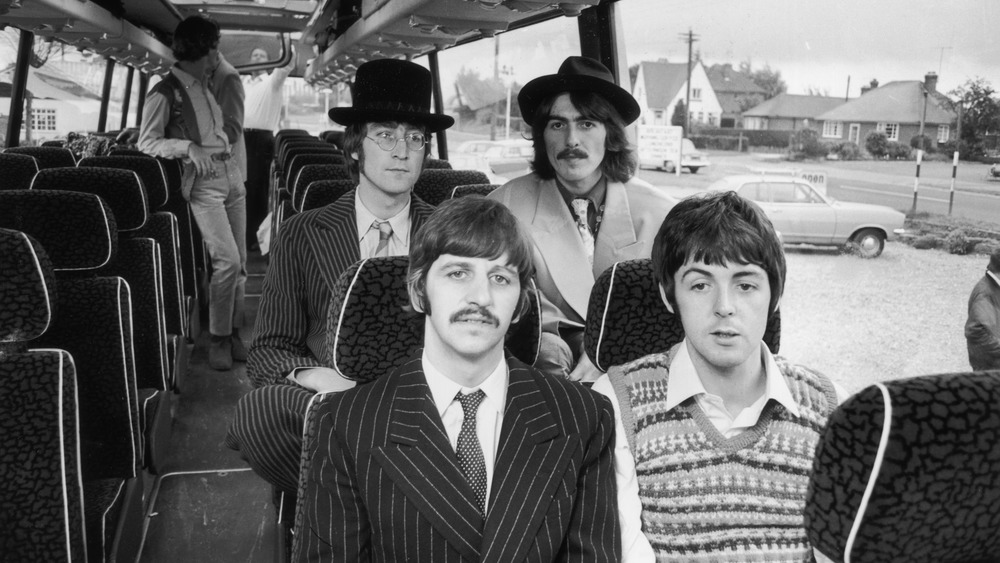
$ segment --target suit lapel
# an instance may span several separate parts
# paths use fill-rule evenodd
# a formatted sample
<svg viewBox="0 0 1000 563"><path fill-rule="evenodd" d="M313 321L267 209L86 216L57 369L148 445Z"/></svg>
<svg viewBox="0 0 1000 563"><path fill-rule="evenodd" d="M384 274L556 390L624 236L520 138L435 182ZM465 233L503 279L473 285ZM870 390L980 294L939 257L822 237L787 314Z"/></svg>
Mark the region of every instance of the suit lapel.
<svg viewBox="0 0 1000 563"><path fill-rule="evenodd" d="M321 273L329 291L333 291L338 277L346 268L360 259L354 200L355 191L352 190L334 202L322 208L312 221L310 227L306 232L305 236L314 261Z"/></svg>
<svg viewBox="0 0 1000 563"><path fill-rule="evenodd" d="M398 488L434 528L457 550L467 559L478 560L482 534L482 518L472 500L473 493L458 465L456 457L445 432L422 371L420 354L397 371L398 382L392 408L387 446L372 449L372 456Z"/></svg>
<svg viewBox="0 0 1000 563"><path fill-rule="evenodd" d="M508 356L509 374L508 395L492 484L490 504L483 534L483 561L507 562L523 560L537 533L547 512L557 486L562 481L569 463L578 446L578 440L562 435L550 408L536 381L523 364Z"/></svg>
<svg viewBox="0 0 1000 563"><path fill-rule="evenodd" d="M562 198L553 180L540 181L533 186L536 206L530 229L535 242L547 262L548 270L554 282L565 299L581 318L586 318L590 293L595 277L588 263L585 250L574 220L565 202Z"/></svg>
<svg viewBox="0 0 1000 563"><path fill-rule="evenodd" d="M594 272L596 276L619 261L624 248L637 242L634 225L630 209L628 195L623 183L608 181L605 199L605 209L600 229L595 244Z"/></svg>

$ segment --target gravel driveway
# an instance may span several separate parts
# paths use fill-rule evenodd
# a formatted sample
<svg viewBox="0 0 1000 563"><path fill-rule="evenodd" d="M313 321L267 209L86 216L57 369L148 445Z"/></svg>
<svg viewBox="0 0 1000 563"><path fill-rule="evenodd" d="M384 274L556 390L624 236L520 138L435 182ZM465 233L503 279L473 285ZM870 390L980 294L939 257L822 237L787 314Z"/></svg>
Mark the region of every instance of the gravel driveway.
<svg viewBox="0 0 1000 563"><path fill-rule="evenodd" d="M985 271L988 256L958 256L935 250L917 250L904 244L889 242L880 258L867 260L829 250L787 249L788 274L782 303L783 326L780 354L795 362L817 369L834 379L852 393L876 381L943 372L969 370L964 330L969 292Z"/></svg>

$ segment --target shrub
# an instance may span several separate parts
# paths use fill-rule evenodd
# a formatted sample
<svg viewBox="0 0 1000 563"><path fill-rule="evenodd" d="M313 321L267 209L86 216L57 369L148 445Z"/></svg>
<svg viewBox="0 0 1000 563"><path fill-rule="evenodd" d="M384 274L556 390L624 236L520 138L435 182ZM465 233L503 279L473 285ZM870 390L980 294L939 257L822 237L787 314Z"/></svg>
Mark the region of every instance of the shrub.
<svg viewBox="0 0 1000 563"><path fill-rule="evenodd" d="M950 231L945 237L943 243L943 248L952 254L962 255L967 254L970 246L968 234L964 228L957 228Z"/></svg>
<svg viewBox="0 0 1000 563"><path fill-rule="evenodd" d="M835 145L834 150L835 153L840 160L860 160L862 156L861 149L856 143L848 141Z"/></svg>
<svg viewBox="0 0 1000 563"><path fill-rule="evenodd" d="M990 255L1000 249L1000 241L989 239L984 239L975 243L970 253L986 255Z"/></svg>
<svg viewBox="0 0 1000 563"><path fill-rule="evenodd" d="M891 159L904 160L910 159L912 154L912 149L907 145L895 142L888 142L887 154Z"/></svg>
<svg viewBox="0 0 1000 563"><path fill-rule="evenodd" d="M922 148L926 154L932 154L936 152L936 148L932 139L927 134L921 135L919 134L914 136L910 139L909 146L914 149L918 149ZM921 147L921 139L923 143Z"/></svg>
<svg viewBox="0 0 1000 563"><path fill-rule="evenodd" d="M937 248L941 242L939 236L932 234L924 234L913 239L912 246L917 249L930 249Z"/></svg>
<svg viewBox="0 0 1000 563"><path fill-rule="evenodd" d="M792 131L782 130L753 130L700 126L699 125L697 135L691 135L691 137L697 136L704 137L734 137L743 136L743 146L779 148L787 148Z"/></svg>
<svg viewBox="0 0 1000 563"><path fill-rule="evenodd" d="M793 158L798 154L808 158L818 158L823 157L830 152L828 146L819 140L819 133L815 130L806 128L798 131L792 136L792 148Z"/></svg>
<svg viewBox="0 0 1000 563"><path fill-rule="evenodd" d="M889 142L885 134L877 131L872 131L867 134L865 140L865 148L869 154L877 158L882 158L888 156L888 150Z"/></svg>

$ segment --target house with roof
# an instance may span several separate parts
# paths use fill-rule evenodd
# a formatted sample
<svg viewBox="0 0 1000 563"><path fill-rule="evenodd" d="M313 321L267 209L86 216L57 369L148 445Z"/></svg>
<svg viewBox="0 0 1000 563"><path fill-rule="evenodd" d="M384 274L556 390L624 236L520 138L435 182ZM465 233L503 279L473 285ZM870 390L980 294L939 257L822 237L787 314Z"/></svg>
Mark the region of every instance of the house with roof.
<svg viewBox="0 0 1000 563"><path fill-rule="evenodd" d="M764 101L767 92L755 83L748 75L733 68L730 63L713 65L707 69L706 73L722 108L720 127L727 128L734 128L745 127L742 121L742 113L747 109L755 106Z"/></svg>
<svg viewBox="0 0 1000 563"><path fill-rule="evenodd" d="M929 137L934 145L952 140L953 134L952 129L957 120L957 112L952 109L950 100L936 89L938 78L937 73L929 72L922 81L894 81L881 86L874 79L869 86L862 88L862 96L817 116L817 120L822 124L821 137L827 141L846 140L862 145L867 135L873 131L885 133L888 140L906 144L919 133L921 120L924 124L924 134Z"/></svg>
<svg viewBox="0 0 1000 563"><path fill-rule="evenodd" d="M743 128L750 130L780 130L795 131L805 128L819 128L817 117L842 105L846 102L845 98L824 96L800 95L782 93L747 110L742 113Z"/></svg>
<svg viewBox="0 0 1000 563"><path fill-rule="evenodd" d="M662 60L656 62L644 61L640 63L632 94L639 104L641 111L638 125L669 125L678 102L684 102L687 95L687 63L672 63ZM718 126L722 115L722 108L709 80L704 66L699 60L692 64L689 114L691 125L702 124L710 126Z"/></svg>

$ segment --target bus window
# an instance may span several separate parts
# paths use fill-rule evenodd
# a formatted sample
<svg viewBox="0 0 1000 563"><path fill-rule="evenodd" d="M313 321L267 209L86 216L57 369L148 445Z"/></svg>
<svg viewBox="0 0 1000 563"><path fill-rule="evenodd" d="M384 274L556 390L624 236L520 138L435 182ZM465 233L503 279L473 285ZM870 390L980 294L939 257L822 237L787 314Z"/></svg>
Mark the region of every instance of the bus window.
<svg viewBox="0 0 1000 563"><path fill-rule="evenodd" d="M8 145L6 137L10 111L13 77L20 36L20 29L8 27L0 31L0 147L6 148Z"/></svg>

